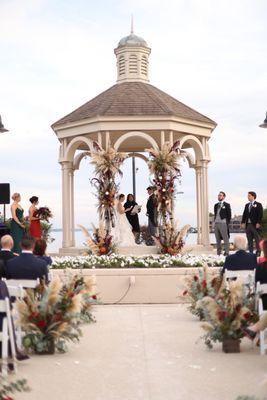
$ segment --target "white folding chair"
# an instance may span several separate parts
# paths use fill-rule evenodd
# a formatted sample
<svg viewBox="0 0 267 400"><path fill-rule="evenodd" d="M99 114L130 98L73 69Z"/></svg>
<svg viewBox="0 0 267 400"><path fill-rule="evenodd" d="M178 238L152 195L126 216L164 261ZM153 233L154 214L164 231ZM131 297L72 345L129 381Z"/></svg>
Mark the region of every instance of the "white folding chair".
<svg viewBox="0 0 267 400"><path fill-rule="evenodd" d="M17 323L18 318L18 314L16 308L13 308L12 313L15 327L15 331L16 341L18 348L21 349L22 347L22 332L20 324ZM23 299L24 293L23 287L21 285L17 286L11 286L9 283L9 281L6 281L8 290L10 297L14 297L17 299Z"/></svg>
<svg viewBox="0 0 267 400"><path fill-rule="evenodd" d="M263 306L263 302L261 296L263 295L267 295L267 284L260 284L260 282L257 282L257 287L256 291L258 299L258 308L259 318L260 318L265 314L267 313L267 310L264 310ZM267 329L260 331L260 335L259 333L260 339L260 353L261 355L265 355L265 352L267 348L267 344L265 340L265 339L267 335Z"/></svg>
<svg viewBox="0 0 267 400"><path fill-rule="evenodd" d="M9 279L5 281L7 286L9 286L16 287L14 286L21 287L27 289L27 288L31 289L35 289L40 283L40 280L38 279L34 280L26 279Z"/></svg>
<svg viewBox="0 0 267 400"><path fill-rule="evenodd" d="M15 362L16 354L14 336L13 328L12 324L11 315L10 303L7 297L3 300L0 300L0 313L6 314L3 319L2 330L0 333L0 340L2 344L1 360L2 364L2 371L3 375L7 375L8 371L8 367L7 362L9 357L8 352L9 343L10 341L11 352L11 356L12 362L14 366L14 370L16 373L16 360Z"/></svg>
<svg viewBox="0 0 267 400"><path fill-rule="evenodd" d="M244 284L248 284L252 286L250 287L254 287L255 283L255 270L229 270L225 269L225 273L224 273L226 281L229 279L240 279L242 280Z"/></svg>

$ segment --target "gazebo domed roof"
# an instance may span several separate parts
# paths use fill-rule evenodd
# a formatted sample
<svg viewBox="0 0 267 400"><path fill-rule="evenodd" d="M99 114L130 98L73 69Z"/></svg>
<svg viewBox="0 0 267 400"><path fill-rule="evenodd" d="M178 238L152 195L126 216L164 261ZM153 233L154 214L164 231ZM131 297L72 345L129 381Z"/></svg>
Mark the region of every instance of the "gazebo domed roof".
<svg viewBox="0 0 267 400"><path fill-rule="evenodd" d="M174 116L197 121L216 125L216 123L207 117L189 107L157 88L149 84L141 82L127 82L116 84L100 94L74 111L53 124L51 128L55 128L60 125L76 122L85 119L103 116L107 117L142 116Z"/></svg>
<svg viewBox="0 0 267 400"><path fill-rule="evenodd" d="M131 34L125 37L124 37L119 41L118 46L118 47L127 46L142 46L147 47L147 44L145 40L139 36L138 36L133 33L131 33Z"/></svg>

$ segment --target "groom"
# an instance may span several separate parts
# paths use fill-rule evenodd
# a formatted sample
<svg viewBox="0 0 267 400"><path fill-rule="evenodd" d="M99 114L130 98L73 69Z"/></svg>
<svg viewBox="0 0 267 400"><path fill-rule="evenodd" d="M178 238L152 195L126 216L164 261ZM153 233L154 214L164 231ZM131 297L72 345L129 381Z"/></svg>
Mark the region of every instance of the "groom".
<svg viewBox="0 0 267 400"><path fill-rule="evenodd" d="M155 196L153 187L149 186L151 187L146 188L149 196L147 203L147 211L146 215L148 216L148 233L150 237L149 238L147 242L147 245L153 245L154 243L153 238L156 234L157 226L157 205L156 196Z"/></svg>

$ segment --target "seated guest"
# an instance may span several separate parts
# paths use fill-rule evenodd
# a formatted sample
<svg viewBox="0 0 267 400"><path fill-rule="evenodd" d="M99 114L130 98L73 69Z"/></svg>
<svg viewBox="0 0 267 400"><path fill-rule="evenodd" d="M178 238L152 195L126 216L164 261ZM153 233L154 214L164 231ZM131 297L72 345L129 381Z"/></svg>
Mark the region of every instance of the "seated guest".
<svg viewBox="0 0 267 400"><path fill-rule="evenodd" d="M7 261L15 257L15 254L10 250L12 249L14 244L13 241L12 237L9 235L4 235L1 239L0 262L1 260L0 267L0 279L3 277L5 277L5 266Z"/></svg>
<svg viewBox="0 0 267 400"><path fill-rule="evenodd" d="M266 284L267 282L267 239L266 239L262 241L262 248L264 257L263 258L264 261L258 264L256 268L255 283L259 282L262 284ZM263 307L263 308L267 310L267 295L262 295Z"/></svg>
<svg viewBox="0 0 267 400"><path fill-rule="evenodd" d="M6 264L6 261L14 257L15 257L15 255L12 251L14 244L12 237L9 235L5 235L1 238L1 242L0 259L2 259Z"/></svg>
<svg viewBox="0 0 267 400"><path fill-rule="evenodd" d="M257 259L255 254L249 253L246 251L247 247L247 238L241 235L237 235L234 239L234 245L237 250L235 254L230 255L226 257L222 272L223 274L225 270L225 269L230 270L252 270L256 268L257 266Z"/></svg>
<svg viewBox="0 0 267 400"><path fill-rule="evenodd" d="M35 245L34 247L33 254L37 256L37 258L39 258L45 261L48 266L49 266L52 264L52 260L50 256L46 255L46 251L47 245L46 241L43 239L39 239L35 241Z"/></svg>
<svg viewBox="0 0 267 400"><path fill-rule="evenodd" d="M44 276L47 281L48 272L47 263L43 260L39 259L33 255L33 251L35 242L31 236L24 236L21 241L21 247L22 251L19 256L7 261L6 268L6 275L7 279L31 279L44 278Z"/></svg>

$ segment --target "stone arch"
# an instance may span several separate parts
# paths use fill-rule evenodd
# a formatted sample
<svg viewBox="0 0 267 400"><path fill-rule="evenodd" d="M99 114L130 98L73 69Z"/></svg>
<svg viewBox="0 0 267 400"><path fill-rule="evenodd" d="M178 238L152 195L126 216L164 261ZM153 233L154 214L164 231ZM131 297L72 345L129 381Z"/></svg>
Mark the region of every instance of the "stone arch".
<svg viewBox="0 0 267 400"><path fill-rule="evenodd" d="M65 154L65 160L68 161L73 162L74 158L75 151L78 149L79 145L83 143L84 144L87 146L89 151L92 151L93 144L92 140L82 136L78 136L71 140L71 141L68 145Z"/></svg>
<svg viewBox="0 0 267 400"><path fill-rule="evenodd" d="M158 149L158 146L155 140L149 135L143 132L139 131L132 131L124 134L115 142L114 147L117 151L118 150L122 143L129 138L134 136L136 137L140 137L144 139L156 150Z"/></svg>
<svg viewBox="0 0 267 400"><path fill-rule="evenodd" d="M189 167L192 168L194 168L195 164L196 161L194 156L190 153L184 150L181 150L181 155L185 155L183 156L187 159Z"/></svg>
<svg viewBox="0 0 267 400"><path fill-rule="evenodd" d="M181 150L182 148L185 143L189 143L193 149L195 153L195 157L196 161L199 160L203 160L205 155L203 147L199 139L196 137L192 135L186 135L180 139L180 146Z"/></svg>
<svg viewBox="0 0 267 400"><path fill-rule="evenodd" d="M130 158L134 157L139 158L145 161L146 162L148 162L148 158L144 155L140 153L129 153L128 158Z"/></svg>
<svg viewBox="0 0 267 400"><path fill-rule="evenodd" d="M73 162L73 169L75 170L79 170L80 164L83 158L87 156L89 156L92 154L89 152L85 151L81 153L76 155Z"/></svg>

